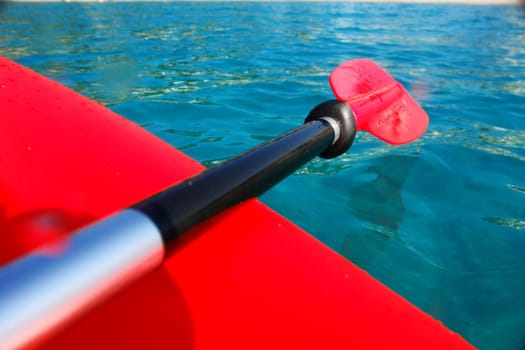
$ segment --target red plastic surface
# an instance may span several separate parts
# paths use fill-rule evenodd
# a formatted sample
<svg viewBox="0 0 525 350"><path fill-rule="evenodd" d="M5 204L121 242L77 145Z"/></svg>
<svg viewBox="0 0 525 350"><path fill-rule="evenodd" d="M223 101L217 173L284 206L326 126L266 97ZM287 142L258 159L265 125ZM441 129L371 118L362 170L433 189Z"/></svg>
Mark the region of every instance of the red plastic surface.
<svg viewBox="0 0 525 350"><path fill-rule="evenodd" d="M337 99L348 103L354 113L358 130L365 130L384 141L393 144L402 144L410 142L421 136L425 131L428 125L428 115L408 93L403 86L373 61L364 59L350 60L342 64L333 71L330 76L330 84Z"/></svg>
<svg viewBox="0 0 525 350"><path fill-rule="evenodd" d="M84 315L45 343L43 349L89 349L112 348L139 349L252 349L261 348L313 349L364 348L464 349L472 347L464 340L307 234L256 200L251 200L209 220L187 234L183 240L172 247L163 266ZM47 241L68 234L71 230L133 203L202 169L199 164L132 123L68 89L10 61L0 58L0 226L0 252L3 264Z"/></svg>

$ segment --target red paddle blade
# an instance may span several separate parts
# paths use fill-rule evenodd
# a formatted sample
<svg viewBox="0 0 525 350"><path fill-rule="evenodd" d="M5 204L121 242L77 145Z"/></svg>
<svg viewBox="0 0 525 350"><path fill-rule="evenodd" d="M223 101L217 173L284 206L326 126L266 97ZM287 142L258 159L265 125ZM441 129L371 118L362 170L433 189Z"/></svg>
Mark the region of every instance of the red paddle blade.
<svg viewBox="0 0 525 350"><path fill-rule="evenodd" d="M428 116L418 103L410 96L403 86L373 61L365 59L358 59L343 63L332 72L329 79L332 90L338 100L346 102L351 108L354 113L358 130L365 130L382 140L397 145L410 142L418 138L425 132L429 121Z"/></svg>

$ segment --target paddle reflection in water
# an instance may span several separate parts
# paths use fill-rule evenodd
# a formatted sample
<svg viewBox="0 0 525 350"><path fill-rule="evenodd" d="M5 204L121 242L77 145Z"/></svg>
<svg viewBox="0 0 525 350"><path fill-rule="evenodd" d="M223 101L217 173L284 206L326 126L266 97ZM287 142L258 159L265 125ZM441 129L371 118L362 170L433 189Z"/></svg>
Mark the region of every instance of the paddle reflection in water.
<svg viewBox="0 0 525 350"><path fill-rule="evenodd" d="M341 254L357 264L364 267L369 266L373 263L378 252L383 251L391 238L398 239L398 231L405 209L401 192L404 184L410 174L410 170L416 161L416 157L397 155L388 155L375 160L374 164L366 169L366 173L372 175L372 180L360 184L349 192L349 210L354 217L363 221L363 229L354 232L346 236L342 245Z"/></svg>

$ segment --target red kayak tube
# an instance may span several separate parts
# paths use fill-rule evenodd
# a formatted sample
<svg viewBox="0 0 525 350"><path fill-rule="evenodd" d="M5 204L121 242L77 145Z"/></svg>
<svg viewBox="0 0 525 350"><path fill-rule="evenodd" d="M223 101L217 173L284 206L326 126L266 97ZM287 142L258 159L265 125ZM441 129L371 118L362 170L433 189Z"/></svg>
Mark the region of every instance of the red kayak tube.
<svg viewBox="0 0 525 350"><path fill-rule="evenodd" d="M233 207L193 228L168 248L161 266L128 286L116 291L106 301L93 306L71 321L29 345L43 349L106 349L115 348L138 349L348 349L473 349L468 342L311 236L254 198ZM57 259L68 249L68 238L71 232L132 205L203 170L203 166L137 125L107 109L102 105L8 59L0 57L0 252L0 270L48 243L62 241L41 252ZM91 263L104 265L104 260Z"/></svg>

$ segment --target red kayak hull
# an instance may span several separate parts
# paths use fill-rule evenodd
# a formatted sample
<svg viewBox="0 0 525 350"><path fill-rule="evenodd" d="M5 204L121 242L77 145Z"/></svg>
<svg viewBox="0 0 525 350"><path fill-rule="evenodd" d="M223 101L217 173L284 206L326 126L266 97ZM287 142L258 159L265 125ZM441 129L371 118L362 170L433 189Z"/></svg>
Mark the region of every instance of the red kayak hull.
<svg viewBox="0 0 525 350"><path fill-rule="evenodd" d="M299 348L308 349L369 348L466 349L472 347L466 341L383 285L302 230L256 200L250 200L219 215L193 229L180 241L169 247L167 258L160 268L123 290L47 339L42 347L46 349L143 348L213 349ZM0 265L6 264L43 244L69 235L73 230L130 205L203 169L201 165L135 124L65 87L9 60L0 57L0 233Z"/></svg>

